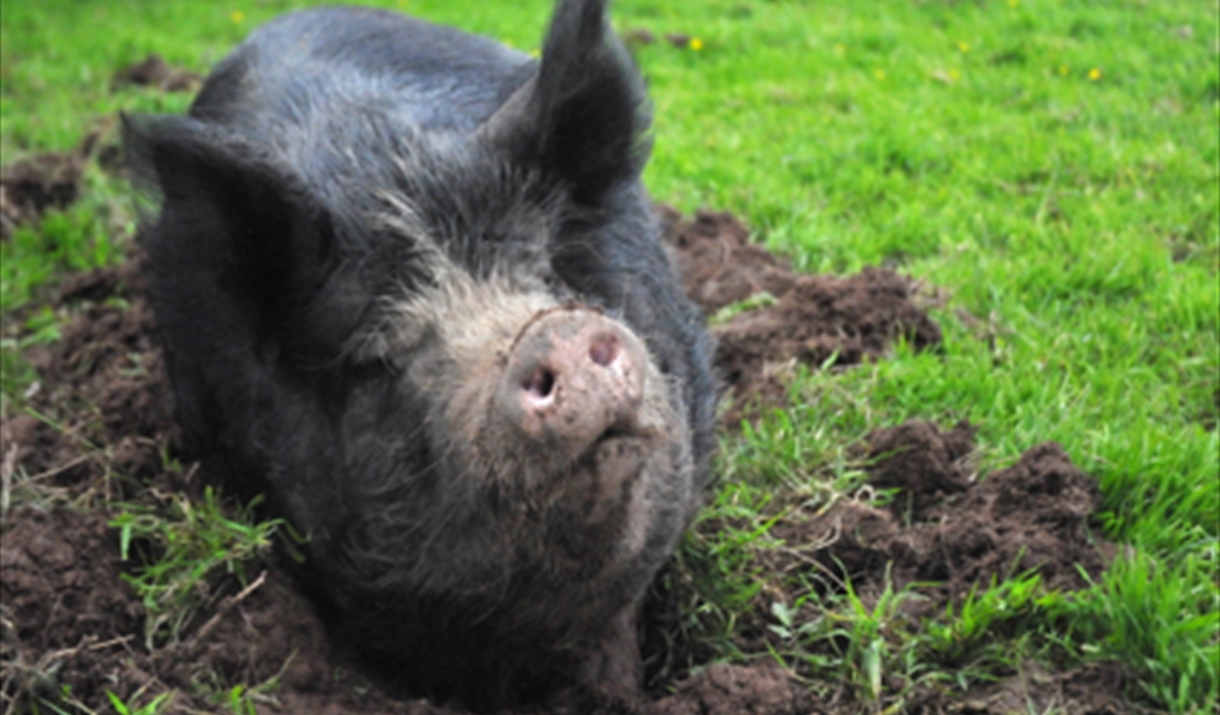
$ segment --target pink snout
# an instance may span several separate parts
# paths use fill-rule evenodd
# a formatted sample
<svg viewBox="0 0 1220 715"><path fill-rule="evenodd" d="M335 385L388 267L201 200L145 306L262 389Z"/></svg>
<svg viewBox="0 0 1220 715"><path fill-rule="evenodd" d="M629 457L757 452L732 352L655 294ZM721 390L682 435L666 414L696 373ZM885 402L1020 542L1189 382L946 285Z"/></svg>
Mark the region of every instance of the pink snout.
<svg viewBox="0 0 1220 715"><path fill-rule="evenodd" d="M579 456L601 438L637 430L649 357L644 345L626 326L588 309L558 309L539 315L525 329L512 348L496 399L506 418L541 447L564 450L571 459Z"/></svg>

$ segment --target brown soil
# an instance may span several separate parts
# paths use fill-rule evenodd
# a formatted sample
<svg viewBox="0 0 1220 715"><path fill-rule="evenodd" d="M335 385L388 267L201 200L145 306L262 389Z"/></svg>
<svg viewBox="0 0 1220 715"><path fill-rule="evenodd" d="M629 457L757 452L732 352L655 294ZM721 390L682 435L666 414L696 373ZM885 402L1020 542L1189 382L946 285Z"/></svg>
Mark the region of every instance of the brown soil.
<svg viewBox="0 0 1220 715"><path fill-rule="evenodd" d="M17 227L37 222L46 211L55 208L65 208L78 198L85 164L94 142L87 139L78 150L67 152L52 152L31 156L0 168L0 238L8 239Z"/></svg>
<svg viewBox="0 0 1220 715"><path fill-rule="evenodd" d="M913 705L909 711L923 715L1010 715L1014 713L1063 713L1067 715L1113 715L1148 712L1126 700L1122 694L1133 682L1133 674L1113 661L1080 667L1061 673L1050 673L1029 662L1017 673L996 683L974 689L965 695L951 698L941 695L932 695Z"/></svg>
<svg viewBox="0 0 1220 715"><path fill-rule="evenodd" d="M107 691L141 704L160 693L175 692L169 712L230 712L227 704L204 697L238 683L256 689L259 713L459 715L425 702L391 702L330 656L319 620L275 562L250 565L257 586L239 598L240 584L226 576L206 585L211 598L177 643L149 648L144 641L144 607L119 574L136 566L121 561L117 531L108 526L113 501L149 502L173 491L199 492L197 470L168 467L175 454L168 392L137 267L134 263L71 277L61 284L54 307L73 315L58 342L29 352L40 382L28 392L28 411L6 417L0 425L4 491L0 565L0 712L28 712L35 697L53 699L71 686L61 705L108 711ZM778 576L798 567L827 573L826 589L842 589L843 569L867 598L883 589L887 566L896 585L932 580L921 613L963 598L974 584L1035 568L1052 587L1082 587L1076 564L1093 577L1103 569L1109 547L1093 538L1087 521L1097 502L1097 484L1052 443L1033 448L1013 466L976 481L971 465L974 430L964 423L947 432L929 424L913 423L872 433L863 447L874 488L898 490L888 510L841 502L822 514L780 522L771 532L786 543L765 566ZM742 314L718 330L722 346L734 346L733 334L788 320L828 326L856 314L846 308L880 295L891 322L817 330L793 324L786 334L806 335L804 352L774 354L752 351L737 385L765 379L747 371L793 357L818 363L821 349L837 351L843 361L873 358L884 350L881 336L909 333L931 345L940 335L926 315L897 307L910 298L911 283L888 272L870 271L851 279L793 276L782 262L748 243L731 217L704 213L695 224L682 223L675 242L685 275L710 275L693 294L709 311L747 296L761 286L781 298L765 317ZM605 703L602 715L784 715L856 712L851 703L825 703L768 658L753 664L713 665L679 683L661 684L664 696L643 704ZM1031 667L1011 679L954 697L929 692L909 712L1002 713L1015 702L1084 713L1134 712L1120 695L1127 680L1123 671L1104 665L1051 675ZM857 348L808 348L833 331ZM720 243L704 244L693 226L714 227ZM705 263L721 249L730 253L711 268ZM723 266L753 266L735 275Z"/></svg>
<svg viewBox="0 0 1220 715"><path fill-rule="evenodd" d="M1088 585L1080 569L1093 579L1101 574L1114 548L1094 535L1088 523L1100 500L1096 479L1077 468L1059 445L1049 441L1025 452L1013 466L993 472L984 480L975 480L969 466L975 429L963 422L946 432L927 422L912 422L873 432L865 439L870 487L897 490L888 510L853 502L840 502L808 519L781 524L775 533L790 545L816 544L820 547L809 556L827 573L849 577L859 593L876 595L886 587L887 576L896 590L918 581L937 584L919 590L924 599L913 609L923 616L943 611L948 601L959 602L977 585L986 586L992 581L1035 570L1049 588L1075 591Z"/></svg>
<svg viewBox="0 0 1220 715"><path fill-rule="evenodd" d="M143 60L117 71L112 79L112 87L120 87L126 85L132 85L157 88L167 92L184 92L195 91L201 86L203 79L201 75L177 67L169 66L159 54L151 53Z"/></svg>
<svg viewBox="0 0 1220 715"><path fill-rule="evenodd" d="M919 283L887 269L870 267L851 277L794 274L787 262L749 240L749 232L732 214L700 210L691 222L683 219L673 208L658 205L667 243L688 295L710 316L729 305L766 292L775 300L771 305L747 310L711 327L719 344L716 363L734 398L723 418L725 425L738 425L742 419L753 419L764 409L782 404L787 396L786 378L794 365L849 365L883 357L894 341L903 337L919 350L940 344L941 329L917 303Z"/></svg>

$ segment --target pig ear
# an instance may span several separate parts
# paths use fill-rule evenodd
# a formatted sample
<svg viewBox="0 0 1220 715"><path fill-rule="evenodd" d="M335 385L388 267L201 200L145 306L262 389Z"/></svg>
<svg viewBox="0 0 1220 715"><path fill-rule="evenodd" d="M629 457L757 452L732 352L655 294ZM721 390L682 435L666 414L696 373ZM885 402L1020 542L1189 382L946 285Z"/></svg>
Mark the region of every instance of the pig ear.
<svg viewBox="0 0 1220 715"><path fill-rule="evenodd" d="M646 162L649 148L644 134L650 122L642 78L620 41L609 28L606 17L606 0L559 0L545 43L538 73L515 92L479 131L486 140L507 149L516 159L534 165L568 183L576 202L596 206L617 182L637 177Z"/></svg>
<svg viewBox="0 0 1220 715"><path fill-rule="evenodd" d="M154 269L166 273L165 281L185 280L206 290L218 290L242 308L253 329L277 333L289 329L284 320L292 305L317 286L333 244L332 222L322 210L306 208L305 195L289 173L246 143L210 125L182 116L123 116L124 144L138 184L160 200L160 216L142 232L141 242L154 259Z"/></svg>

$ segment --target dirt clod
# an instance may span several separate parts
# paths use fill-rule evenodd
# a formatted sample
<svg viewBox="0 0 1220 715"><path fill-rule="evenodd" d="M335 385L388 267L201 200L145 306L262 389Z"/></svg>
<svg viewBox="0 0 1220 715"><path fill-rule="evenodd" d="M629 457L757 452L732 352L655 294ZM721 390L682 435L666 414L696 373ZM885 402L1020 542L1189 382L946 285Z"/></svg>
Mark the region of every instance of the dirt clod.
<svg viewBox="0 0 1220 715"><path fill-rule="evenodd" d="M8 239L19 226L36 223L47 210L65 208L78 199L88 148L70 152L51 152L31 156L0 168L0 238Z"/></svg>
<svg viewBox="0 0 1220 715"><path fill-rule="evenodd" d="M889 511L853 502L842 502L805 522L780 526L776 534L790 544L823 545L811 555L829 573L842 573L862 592L880 593L889 577L895 590L917 581L937 584L921 592L927 598L917 610L922 614L940 613L948 602L960 603L975 589L988 586L993 577L1002 579L1030 571L1038 573L1047 587L1074 591L1089 585L1080 570L1093 579L1101 574L1114 549L1091 531L1089 519L1100 503L1096 479L1076 467L1060 446L1050 441L1026 451L1014 465L974 482L962 466L973 447L974 428L963 422L944 433L932 424L917 422L871 433L866 440L873 462L869 469L871 486L898 489Z"/></svg>
<svg viewBox="0 0 1220 715"><path fill-rule="evenodd" d="M891 428L874 431L867 438L868 457L871 461L869 483L880 488L897 488L901 490L893 505L896 517L910 512L912 518L921 519L929 506L942 502L947 496L965 491L970 486L971 476L964 460L972 453L976 429L963 421L948 432L942 432L933 423L913 421Z"/></svg>
<svg viewBox="0 0 1220 715"><path fill-rule="evenodd" d="M887 269L870 267L851 277L794 274L787 262L749 241L749 232L733 215L702 210L687 222L671 207L659 206L657 210L673 260L689 296L710 316L725 307L763 292L773 297L773 304L740 312L724 323L711 325L719 344L715 361L734 398L722 421L731 426L756 416L760 410L783 403L787 392L785 377L794 363L816 366L825 364L848 365L879 358L899 339L906 339L915 349L927 349L942 342L941 329L916 302L918 283Z"/></svg>
<svg viewBox="0 0 1220 715"><path fill-rule="evenodd" d="M112 87L132 85L158 88L167 92L184 92L195 91L202 83L203 79L201 75L167 64L159 54L151 53L145 59L124 68L115 73L112 80Z"/></svg>
<svg viewBox="0 0 1220 715"><path fill-rule="evenodd" d="M797 277L788 262L749 240L749 231L733 214L700 209L690 221L674 208L658 204L657 210L666 244L671 247L671 254L688 297L710 315L726 306L764 291L779 297L792 287Z"/></svg>

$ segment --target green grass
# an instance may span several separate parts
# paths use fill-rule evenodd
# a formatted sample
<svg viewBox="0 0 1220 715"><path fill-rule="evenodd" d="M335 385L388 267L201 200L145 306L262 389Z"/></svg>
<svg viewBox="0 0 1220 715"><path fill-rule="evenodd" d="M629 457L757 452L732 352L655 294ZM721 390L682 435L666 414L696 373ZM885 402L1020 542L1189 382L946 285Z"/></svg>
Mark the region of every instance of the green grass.
<svg viewBox="0 0 1220 715"><path fill-rule="evenodd" d="M636 49L655 103L656 149L645 178L655 196L689 210L702 205L735 211L803 270L845 272L881 262L949 290L949 303L935 314L946 334L943 354L917 354L902 347L888 361L842 372L804 374L793 388L796 404L724 444L718 489L697 528L672 573L690 635L725 657L744 657L733 641L746 623L787 629L788 658L817 657L811 672L841 678L863 700L873 697L878 668L928 681L986 674L1024 657L1118 658L1139 672L1142 696L1174 712L1203 711L1220 696L1220 430L1220 130L1220 23L1214 3L1052 0L847 2L619 0L613 13L617 27L698 36L702 48L682 50L662 41ZM975 600L922 629L893 616L895 599L868 608L848 595L821 604L787 602L783 608L821 608L827 618L802 633L789 612L759 611L758 594L769 585L755 562L780 507L798 497L821 503L850 494L861 481L848 449L870 429L914 418L978 424L983 472L1006 465L1034 444L1053 439L1101 482L1104 504L1098 523L1123 555L1093 589L1074 595L1045 593L1018 579L980 588ZM190 99L149 90L108 88L113 71L156 50L172 63L203 72L257 23L304 2L117 1L6 3L0 34L0 151L8 162L28 152L72 149L83 134L116 111L181 111ZM64 270L114 262L128 222L121 185L91 173L86 201L3 244L3 305L11 311ZM497 37L521 49L536 49L550 7L546 0L498 4L466 0L413 0L384 4ZM28 375L6 347L4 390L17 395Z"/></svg>
<svg viewBox="0 0 1220 715"><path fill-rule="evenodd" d="M209 486L205 491L202 501L193 501L184 494L173 494L161 499L164 503L153 506L142 504L119 504L120 512L109 524L118 531L121 559L138 561L134 571L123 576L142 600L146 614L145 642L149 649L177 643L184 628L196 615L204 600L211 595L214 581L229 574L244 588L250 581L244 565L252 559L269 554L273 537L283 524L280 520L257 522L253 513L258 500L228 516L219 497Z"/></svg>

